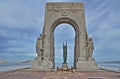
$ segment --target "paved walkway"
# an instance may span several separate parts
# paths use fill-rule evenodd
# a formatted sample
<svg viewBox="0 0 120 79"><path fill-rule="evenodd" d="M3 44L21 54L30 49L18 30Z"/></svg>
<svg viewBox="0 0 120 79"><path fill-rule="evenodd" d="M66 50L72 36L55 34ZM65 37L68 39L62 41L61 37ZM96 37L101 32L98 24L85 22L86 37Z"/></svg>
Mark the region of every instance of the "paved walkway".
<svg viewBox="0 0 120 79"><path fill-rule="evenodd" d="M70 73L66 73L58 72L60 73L52 72L43 72L33 71L29 71L17 70L19 71L5 72L0 73L0 79L120 79L120 73L110 72L106 71L94 72L78 72Z"/></svg>

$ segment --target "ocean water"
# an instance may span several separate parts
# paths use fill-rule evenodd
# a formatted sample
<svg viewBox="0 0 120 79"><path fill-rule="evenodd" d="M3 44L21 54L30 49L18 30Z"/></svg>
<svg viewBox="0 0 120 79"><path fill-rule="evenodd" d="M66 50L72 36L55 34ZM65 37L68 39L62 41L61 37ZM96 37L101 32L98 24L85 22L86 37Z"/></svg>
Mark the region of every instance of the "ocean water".
<svg viewBox="0 0 120 79"><path fill-rule="evenodd" d="M24 63L12 62L7 62L9 63L0 64L0 72L5 71L13 70L26 68L31 68L32 66L32 64L28 63Z"/></svg>
<svg viewBox="0 0 120 79"><path fill-rule="evenodd" d="M32 66L32 64L28 63L22 63L14 62L10 62L8 63L0 64L0 72L5 71L13 70L27 68L31 68ZM98 63L99 70L100 68L109 70L114 71L120 72L120 63ZM55 63L55 67L57 67L61 68L62 67L62 63ZM73 67L73 63L68 63L68 67L70 68Z"/></svg>
<svg viewBox="0 0 120 79"><path fill-rule="evenodd" d="M108 70L120 72L120 63L98 63L98 67L102 69L107 69Z"/></svg>

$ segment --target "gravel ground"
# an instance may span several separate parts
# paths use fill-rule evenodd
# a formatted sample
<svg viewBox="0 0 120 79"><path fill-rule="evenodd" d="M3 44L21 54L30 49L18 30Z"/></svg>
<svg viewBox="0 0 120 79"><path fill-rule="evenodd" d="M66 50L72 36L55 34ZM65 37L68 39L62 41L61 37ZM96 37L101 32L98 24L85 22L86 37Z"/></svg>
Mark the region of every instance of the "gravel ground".
<svg viewBox="0 0 120 79"><path fill-rule="evenodd" d="M120 73L112 72L108 71L104 71L92 72L79 72L69 73L57 72L59 73L53 72L42 72L38 71L26 70L15 70L17 71L2 72L0 72L0 79L120 79Z"/></svg>

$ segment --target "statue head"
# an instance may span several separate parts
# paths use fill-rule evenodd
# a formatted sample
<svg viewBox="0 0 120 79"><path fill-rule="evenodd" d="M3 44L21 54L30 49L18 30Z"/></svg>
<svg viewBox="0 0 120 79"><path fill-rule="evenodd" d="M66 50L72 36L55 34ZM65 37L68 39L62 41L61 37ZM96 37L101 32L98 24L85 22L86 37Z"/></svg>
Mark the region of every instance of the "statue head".
<svg viewBox="0 0 120 79"><path fill-rule="evenodd" d="M92 38L88 38L88 41L92 41Z"/></svg>

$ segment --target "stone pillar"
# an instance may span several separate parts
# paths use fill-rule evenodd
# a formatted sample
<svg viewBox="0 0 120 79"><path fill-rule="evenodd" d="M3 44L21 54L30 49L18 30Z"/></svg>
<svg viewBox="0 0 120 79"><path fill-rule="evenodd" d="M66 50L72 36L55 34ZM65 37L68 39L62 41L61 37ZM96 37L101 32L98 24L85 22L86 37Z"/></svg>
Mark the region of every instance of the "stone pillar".
<svg viewBox="0 0 120 79"><path fill-rule="evenodd" d="M98 69L97 63L95 61L92 57L93 49L94 49L93 44L93 42L91 38L88 38L86 41L86 55L85 55L87 59L83 60L81 60L81 58L78 60L77 65L77 70L80 71L97 71Z"/></svg>

